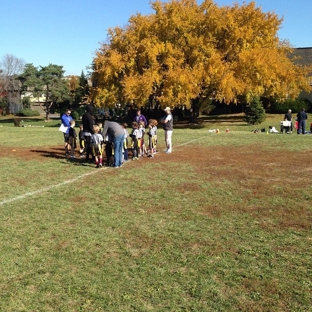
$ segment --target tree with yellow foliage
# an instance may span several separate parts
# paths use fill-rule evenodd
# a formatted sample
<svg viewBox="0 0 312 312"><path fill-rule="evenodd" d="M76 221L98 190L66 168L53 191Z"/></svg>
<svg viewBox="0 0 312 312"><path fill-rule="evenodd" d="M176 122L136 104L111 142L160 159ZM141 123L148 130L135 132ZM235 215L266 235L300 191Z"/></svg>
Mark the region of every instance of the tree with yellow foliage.
<svg viewBox="0 0 312 312"><path fill-rule="evenodd" d="M254 2L247 4L220 7L211 0L204 0L199 6L196 0L172 0L164 3L157 0L150 3L155 13L145 16L138 14L131 17L127 26L112 28L108 30L108 41L97 50L94 58L92 78L94 86L91 92L91 100L98 106L112 106L116 103L128 103L134 101L139 106L143 106L153 97L162 107L182 104L189 108L193 102L200 103L207 99L213 99L220 102L231 103L241 102L248 103L255 97L265 97L281 101L287 98L296 98L301 90L309 88L306 80L307 68L293 64L289 56L293 52L288 42L280 42L277 33L283 20L273 12L264 13Z"/></svg>

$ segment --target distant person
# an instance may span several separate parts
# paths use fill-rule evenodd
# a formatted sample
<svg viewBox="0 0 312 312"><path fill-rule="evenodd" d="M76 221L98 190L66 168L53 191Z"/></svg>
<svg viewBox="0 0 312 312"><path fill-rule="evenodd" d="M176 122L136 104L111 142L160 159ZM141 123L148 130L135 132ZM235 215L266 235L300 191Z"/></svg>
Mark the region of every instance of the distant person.
<svg viewBox="0 0 312 312"><path fill-rule="evenodd" d="M141 114L141 110L137 110L136 117L135 115L134 121L138 123L139 124L142 120L144 123L144 127L146 128L148 124L147 120L145 116Z"/></svg>
<svg viewBox="0 0 312 312"><path fill-rule="evenodd" d="M114 147L114 167L117 168L121 167L122 165L123 152L124 136L125 136L124 129L119 123L112 121L106 120L104 123L103 132L102 134L104 138L108 135L110 135L111 136Z"/></svg>
<svg viewBox="0 0 312 312"><path fill-rule="evenodd" d="M129 133L127 129L128 125L127 123L123 123L122 125L124 129L124 133L125 135L124 139L123 154L123 161L121 162L127 161L129 160L128 149L128 143Z"/></svg>
<svg viewBox="0 0 312 312"><path fill-rule="evenodd" d="M306 121L308 117L307 113L305 112L305 108L301 108L303 109L297 114L298 126L297 133L300 134L305 134L306 132Z"/></svg>
<svg viewBox="0 0 312 312"><path fill-rule="evenodd" d="M157 127L158 123L156 119L150 119L149 122L149 130L147 134L148 134L148 157L153 158L156 153L157 135Z"/></svg>
<svg viewBox="0 0 312 312"><path fill-rule="evenodd" d="M80 129L78 134L79 140L80 154L80 158L82 158L85 151L85 140L83 134L83 126L81 123L79 126Z"/></svg>
<svg viewBox="0 0 312 312"><path fill-rule="evenodd" d="M130 136L132 140L132 160L138 160L140 146L139 148L139 142L141 135L141 131L139 130L139 126L137 122L133 121L132 124L132 131L130 135Z"/></svg>
<svg viewBox="0 0 312 312"><path fill-rule="evenodd" d="M83 134L85 141L85 146L86 158L85 158L88 162L90 155L92 158L92 152L90 140L92 134L94 134L94 120L93 115L94 109L92 105L88 104L86 106L86 111L83 115L82 118L83 130Z"/></svg>
<svg viewBox="0 0 312 312"><path fill-rule="evenodd" d="M69 109L67 109L63 115L61 117L61 121L64 126L65 127L67 128L64 133L64 142L65 156L69 156L69 152L70 148L69 143L69 135L70 123L73 119L71 115L71 110Z"/></svg>
<svg viewBox="0 0 312 312"><path fill-rule="evenodd" d="M289 126L290 124L289 129L292 134L293 129L292 120L292 111L290 108L288 111L284 116L284 120L289 122Z"/></svg>
<svg viewBox="0 0 312 312"><path fill-rule="evenodd" d="M144 139L146 131L145 126L145 125L144 121L140 121L138 127L139 125L139 129L141 132L141 137L139 145L140 146L139 155L140 156L142 156L147 155L147 151Z"/></svg>
<svg viewBox="0 0 312 312"><path fill-rule="evenodd" d="M70 122L69 135L69 141L68 141L71 148L70 151L70 158L74 159L75 157L75 150L77 146L77 134L75 128L75 120L71 120Z"/></svg>
<svg viewBox="0 0 312 312"><path fill-rule="evenodd" d="M165 109L166 115L161 121L163 124L163 128L165 132L165 137L166 151L164 151L168 154L172 153L172 143L173 125L173 116L172 116L170 107L166 107Z"/></svg>
<svg viewBox="0 0 312 312"><path fill-rule="evenodd" d="M100 129L101 128L97 125L94 125L94 133L91 135L90 140L93 156L94 154L96 164L96 168L100 168L102 167L103 145L103 138L102 134L99 133Z"/></svg>

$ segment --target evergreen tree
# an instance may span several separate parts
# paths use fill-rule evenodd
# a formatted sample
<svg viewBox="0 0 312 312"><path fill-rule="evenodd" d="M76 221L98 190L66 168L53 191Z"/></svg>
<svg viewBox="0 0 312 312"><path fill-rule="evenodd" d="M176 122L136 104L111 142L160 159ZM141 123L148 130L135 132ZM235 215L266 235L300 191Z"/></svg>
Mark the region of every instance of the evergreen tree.
<svg viewBox="0 0 312 312"><path fill-rule="evenodd" d="M254 97L251 102L247 107L245 113L245 119L249 124L253 124L253 125L262 123L266 118L266 114L262 103L259 98L260 97Z"/></svg>

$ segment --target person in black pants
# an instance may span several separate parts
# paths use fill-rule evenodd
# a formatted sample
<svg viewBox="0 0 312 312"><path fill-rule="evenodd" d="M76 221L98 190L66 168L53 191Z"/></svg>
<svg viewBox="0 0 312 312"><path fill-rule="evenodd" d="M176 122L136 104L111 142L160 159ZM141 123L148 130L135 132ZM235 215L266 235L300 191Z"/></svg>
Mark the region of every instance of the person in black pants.
<svg viewBox="0 0 312 312"><path fill-rule="evenodd" d="M88 104L86 106L86 111L83 115L82 117L83 131L83 135L85 139L85 144L86 158L84 159L89 160L89 159L90 154L92 157L92 152L90 138L91 140L91 135L94 134L94 120L93 116L94 108L92 105Z"/></svg>
<svg viewBox="0 0 312 312"><path fill-rule="evenodd" d="M284 120L291 122L290 123L290 129L289 129L292 134L293 129L292 120L292 111L290 108L286 114L285 113Z"/></svg>

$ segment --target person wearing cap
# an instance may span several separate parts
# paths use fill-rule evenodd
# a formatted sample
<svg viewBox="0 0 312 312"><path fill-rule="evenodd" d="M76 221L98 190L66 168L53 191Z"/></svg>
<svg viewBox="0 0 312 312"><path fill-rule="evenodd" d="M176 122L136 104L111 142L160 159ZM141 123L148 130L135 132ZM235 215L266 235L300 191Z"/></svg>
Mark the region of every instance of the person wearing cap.
<svg viewBox="0 0 312 312"><path fill-rule="evenodd" d="M64 141L65 155L68 156L69 156L69 151L70 147L69 142L69 137L70 123L73 119L71 115L71 110L69 109L67 109L63 115L62 113L61 120L61 121L64 126L65 132L63 132L64 134Z"/></svg>
<svg viewBox="0 0 312 312"><path fill-rule="evenodd" d="M166 107L165 109L166 115L162 120L163 126L164 132L165 130L165 135L166 153L169 154L172 152L172 142L173 124L173 116L172 116L170 107Z"/></svg>

